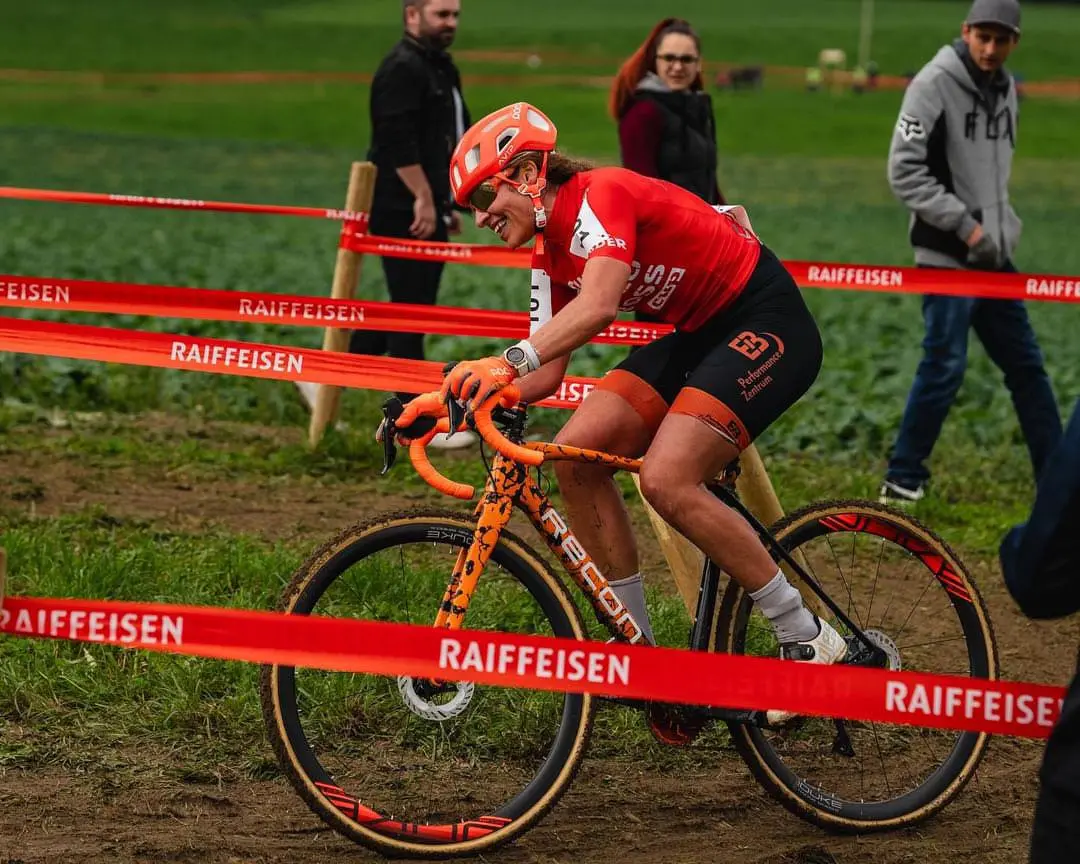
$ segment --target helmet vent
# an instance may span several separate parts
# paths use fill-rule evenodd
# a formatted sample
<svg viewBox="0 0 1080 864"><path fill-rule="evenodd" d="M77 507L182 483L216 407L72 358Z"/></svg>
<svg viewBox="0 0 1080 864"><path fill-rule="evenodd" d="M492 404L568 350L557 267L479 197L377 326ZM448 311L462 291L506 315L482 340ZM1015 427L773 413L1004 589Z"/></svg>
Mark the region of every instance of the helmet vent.
<svg viewBox="0 0 1080 864"><path fill-rule="evenodd" d="M480 161L480 149L479 144L471 148L466 152L464 160L466 170L471 174L477 167Z"/></svg>
<svg viewBox="0 0 1080 864"><path fill-rule="evenodd" d="M503 132L498 138L496 144L496 152L501 155L516 137L517 137L519 130L516 128L512 128Z"/></svg>
<svg viewBox="0 0 1080 864"><path fill-rule="evenodd" d="M536 111L532 109L528 109L526 113L526 118L531 125L546 132L551 129L550 123L541 115Z"/></svg>

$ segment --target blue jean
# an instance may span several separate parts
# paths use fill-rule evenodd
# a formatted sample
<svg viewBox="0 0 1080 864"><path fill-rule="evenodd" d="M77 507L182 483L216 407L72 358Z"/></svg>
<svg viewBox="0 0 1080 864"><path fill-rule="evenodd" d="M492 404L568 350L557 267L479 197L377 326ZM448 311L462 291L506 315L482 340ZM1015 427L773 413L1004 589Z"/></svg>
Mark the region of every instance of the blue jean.
<svg viewBox="0 0 1080 864"><path fill-rule="evenodd" d="M931 476L926 464L962 382L967 365L968 328L973 328L993 362L1002 370L1029 452L1036 477L1063 433L1060 415L1033 329L1022 301L927 295L923 297L923 314L926 328L923 357L917 369L887 471L887 479L909 488L916 488ZM1003 270L1017 272L1010 263Z"/></svg>

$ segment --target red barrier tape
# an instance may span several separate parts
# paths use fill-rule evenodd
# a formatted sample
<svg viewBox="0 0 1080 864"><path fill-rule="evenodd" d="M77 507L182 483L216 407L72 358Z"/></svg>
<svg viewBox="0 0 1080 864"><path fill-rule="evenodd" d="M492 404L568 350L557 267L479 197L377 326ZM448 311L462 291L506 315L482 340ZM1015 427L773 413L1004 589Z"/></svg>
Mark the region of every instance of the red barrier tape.
<svg viewBox="0 0 1080 864"><path fill-rule="evenodd" d="M237 375L389 391L424 392L439 388L443 377L441 363L329 352L316 349L288 348L264 344L92 326L7 318L0 319L0 350L30 354ZM575 408L595 385L594 379L566 376L556 396L538 403L542 407Z"/></svg>
<svg viewBox="0 0 1080 864"><path fill-rule="evenodd" d="M420 260L430 260L490 267L529 268L532 254L531 248L510 249L504 246L427 241L420 241L345 232L341 236L340 247L357 253Z"/></svg>
<svg viewBox="0 0 1080 864"><path fill-rule="evenodd" d="M951 270L796 261L783 261L784 265L800 287L900 293L953 295L994 299L1080 301L1080 278L1046 274L995 273L966 270ZM531 249L512 250L497 246L404 240L368 235L349 234L342 237L341 246L355 252L413 259L486 266L527 268L531 266Z"/></svg>
<svg viewBox="0 0 1080 864"><path fill-rule="evenodd" d="M800 287L920 294L932 294L1015 300L1053 300L1067 302L1080 302L1080 277L1068 277L1046 274L1028 274L863 265L785 261L784 265Z"/></svg>
<svg viewBox="0 0 1080 864"><path fill-rule="evenodd" d="M7 598L0 613L0 633L98 643L220 659L355 672L462 680L498 686L591 693L636 699L763 710L779 708L804 714L862 720L1040 738L1047 737L1059 714L1064 688L952 676L791 663L779 660L480 631L451 631L422 626L207 607L48 598Z"/></svg>
<svg viewBox="0 0 1080 864"><path fill-rule="evenodd" d="M0 198L127 206L304 216L345 222L339 246L359 253L495 267L529 268L531 259L531 249L512 250L498 245L429 242L362 234L367 228L367 214L342 210L274 205L258 205L147 196L76 192L18 187L0 187ZM1080 301L1080 277L1049 274L1011 274L961 270L932 270L916 268L822 262L784 261L786 267L801 287L954 295L998 299Z"/></svg>
<svg viewBox="0 0 1080 864"><path fill-rule="evenodd" d="M263 205L135 195L89 193L2 186L0 190L0 198L87 204L243 213L298 216L342 221L366 229L368 214L345 210L277 205Z"/></svg>
<svg viewBox="0 0 1080 864"><path fill-rule="evenodd" d="M215 320L429 333L434 334L518 338L529 335L529 318L527 313L367 301L337 300L296 295L283 295L84 280L58 279L0 274L0 306ZM671 325L616 322L591 341L600 343L645 344L672 330Z"/></svg>

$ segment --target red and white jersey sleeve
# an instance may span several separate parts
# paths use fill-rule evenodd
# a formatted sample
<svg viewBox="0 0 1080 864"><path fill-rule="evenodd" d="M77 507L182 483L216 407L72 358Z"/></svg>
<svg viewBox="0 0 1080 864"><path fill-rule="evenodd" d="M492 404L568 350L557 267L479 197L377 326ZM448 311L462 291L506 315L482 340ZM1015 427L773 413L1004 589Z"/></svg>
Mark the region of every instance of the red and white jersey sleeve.
<svg viewBox="0 0 1080 864"><path fill-rule="evenodd" d="M568 249L569 254L585 261L598 257L610 257L628 264L633 263L637 236L636 214L630 192L625 186L614 184L598 184L596 189L583 191L576 215Z"/></svg>
<svg viewBox="0 0 1080 864"><path fill-rule="evenodd" d="M581 279L587 261L601 256L621 261L629 266L628 282L620 305L621 310L642 310L684 330L693 331L732 302L741 293L760 256L761 246L742 207L714 208L696 196L674 185L621 168L603 168L578 174L560 188L544 234L544 255L533 255L533 330L553 315L581 288Z"/></svg>

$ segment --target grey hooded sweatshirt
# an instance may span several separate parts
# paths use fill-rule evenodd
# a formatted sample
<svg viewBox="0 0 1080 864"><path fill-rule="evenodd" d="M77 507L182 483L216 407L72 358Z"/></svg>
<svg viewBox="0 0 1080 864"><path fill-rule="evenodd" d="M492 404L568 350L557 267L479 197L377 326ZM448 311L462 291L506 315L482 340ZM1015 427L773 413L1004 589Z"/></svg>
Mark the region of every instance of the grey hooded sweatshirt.
<svg viewBox="0 0 1080 864"><path fill-rule="evenodd" d="M905 94L889 152L888 179L895 196L911 211L910 236L917 264L955 268L964 267L968 249L965 241L978 223L993 238L1001 253L998 267L1011 257L1019 241L1022 224L1009 202L1008 187L1017 131L1018 105L1014 78L1002 69L990 78L964 59L965 44L947 45L913 78Z"/></svg>

